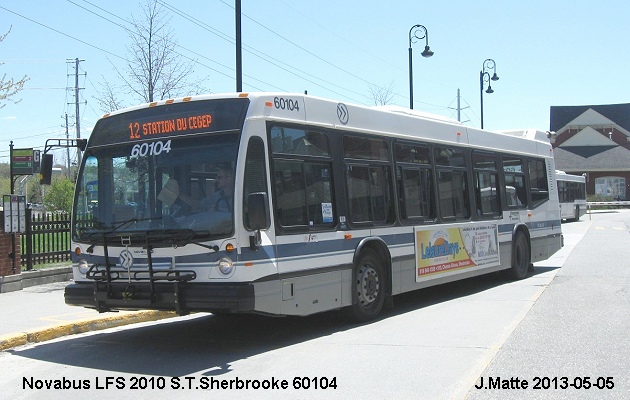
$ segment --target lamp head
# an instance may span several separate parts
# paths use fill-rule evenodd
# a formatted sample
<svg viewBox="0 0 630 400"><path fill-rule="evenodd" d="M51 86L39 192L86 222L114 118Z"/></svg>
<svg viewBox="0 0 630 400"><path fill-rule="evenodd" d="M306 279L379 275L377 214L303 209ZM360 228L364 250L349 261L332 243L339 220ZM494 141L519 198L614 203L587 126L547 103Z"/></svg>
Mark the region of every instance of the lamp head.
<svg viewBox="0 0 630 400"><path fill-rule="evenodd" d="M431 51L429 45L426 45L424 51L420 54L424 57L427 58L431 57L434 53L435 52Z"/></svg>
<svg viewBox="0 0 630 400"><path fill-rule="evenodd" d="M492 81L498 81L499 79L498 74L497 76L496 71L491 78Z"/></svg>
<svg viewBox="0 0 630 400"><path fill-rule="evenodd" d="M494 91L491 87L489 83L487 90L486 89L486 93L490 94L494 92Z"/></svg>

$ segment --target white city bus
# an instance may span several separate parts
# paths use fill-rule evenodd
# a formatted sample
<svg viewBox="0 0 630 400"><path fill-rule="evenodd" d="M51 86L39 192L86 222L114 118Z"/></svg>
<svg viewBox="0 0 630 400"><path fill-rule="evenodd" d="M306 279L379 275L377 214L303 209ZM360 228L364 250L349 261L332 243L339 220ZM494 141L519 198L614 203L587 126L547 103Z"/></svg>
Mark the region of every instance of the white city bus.
<svg viewBox="0 0 630 400"><path fill-rule="evenodd" d="M272 315L306 315L344 307L357 320L373 319L395 294L501 270L509 270L516 279L525 278L533 262L546 259L563 246L552 149L545 133L530 130L500 133L468 128L453 120L398 108L364 107L299 94L239 93L175 99L134 107L106 115L94 126L77 179L72 226L74 283L65 288L65 303L93 308L101 312L124 309L149 309L227 313L253 312Z"/></svg>
<svg viewBox="0 0 630 400"><path fill-rule="evenodd" d="M558 189L559 200L561 209L561 219L569 221L578 221L586 212L587 207L586 194L586 185L585 176L568 174L566 172L557 170L556 173L556 178Z"/></svg>

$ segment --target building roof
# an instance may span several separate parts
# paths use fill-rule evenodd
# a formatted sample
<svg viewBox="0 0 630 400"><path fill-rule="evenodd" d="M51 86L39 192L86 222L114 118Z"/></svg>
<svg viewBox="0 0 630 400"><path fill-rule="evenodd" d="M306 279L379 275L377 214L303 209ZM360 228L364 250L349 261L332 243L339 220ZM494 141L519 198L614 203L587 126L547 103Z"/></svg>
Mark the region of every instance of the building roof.
<svg viewBox="0 0 630 400"><path fill-rule="evenodd" d="M603 146L598 146L594 152L592 147L589 151L588 146L568 146L566 147L558 147L554 149L554 156L556 169L567 171L611 171L620 170L627 171L630 166L630 152L621 146L603 148Z"/></svg>
<svg viewBox="0 0 630 400"><path fill-rule="evenodd" d="M558 132L571 122L590 109L600 114L610 120L615 124L630 132L630 103L622 104L596 105L568 106L550 106L550 130Z"/></svg>

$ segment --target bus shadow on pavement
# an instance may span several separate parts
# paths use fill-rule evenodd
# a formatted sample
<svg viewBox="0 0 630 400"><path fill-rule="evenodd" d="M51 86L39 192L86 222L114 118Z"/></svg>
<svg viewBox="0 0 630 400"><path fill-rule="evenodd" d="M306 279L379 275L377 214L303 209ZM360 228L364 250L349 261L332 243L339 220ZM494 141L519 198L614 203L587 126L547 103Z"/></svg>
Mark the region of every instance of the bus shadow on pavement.
<svg viewBox="0 0 630 400"><path fill-rule="evenodd" d="M231 372L233 363L264 353L362 326L368 328L372 321L362 325L348 322L342 309L304 317L270 317L258 315L218 315L200 313L190 317L176 318L150 323L67 337L49 342L8 350L12 355L58 364L98 370L106 372L177 377L191 375L218 376ZM399 295L394 298L394 309L384 310L377 321L474 294L512 282L504 273L495 273L487 275L458 281ZM545 272L553 268L537 267L533 275Z"/></svg>
<svg viewBox="0 0 630 400"><path fill-rule="evenodd" d="M394 297L394 307L387 315L396 315L410 312L440 303L477 294L503 285L511 284L517 282L509 276L509 271L506 270L444 284L402 294ZM553 271L558 269L558 267L537 265L522 282L526 282L530 278L542 274Z"/></svg>

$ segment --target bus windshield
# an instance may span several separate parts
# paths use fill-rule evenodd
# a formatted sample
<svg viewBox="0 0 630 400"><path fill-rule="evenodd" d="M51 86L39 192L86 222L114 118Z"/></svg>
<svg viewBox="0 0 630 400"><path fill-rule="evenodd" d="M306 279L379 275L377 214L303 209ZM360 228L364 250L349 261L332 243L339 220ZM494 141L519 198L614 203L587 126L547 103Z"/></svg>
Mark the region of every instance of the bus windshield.
<svg viewBox="0 0 630 400"><path fill-rule="evenodd" d="M238 143L238 133L225 133L191 137L152 141L138 146L129 144L98 148L86 152L84 168L78 182L75 211L74 235L76 240L87 240L86 235L91 236L98 233L140 231L166 229L185 229L214 236L227 236L233 231L234 182L233 173Z"/></svg>
<svg viewBox="0 0 630 400"><path fill-rule="evenodd" d="M199 102L205 106L203 112L191 116L190 103L185 114L172 111L168 114L148 110L113 116L103 120L96 127L84 156L84 162L78 178L73 213L73 238L78 241L93 242L100 236L109 234L130 235L151 232L183 230L190 233L189 237L215 239L233 234L234 176L240 133L239 127L245 107L239 107L230 122L222 121L214 114L210 102ZM187 128L182 132L164 132L170 117L172 121L185 120L188 127L194 123L194 129ZM156 134L155 118L160 118L157 128L163 131ZM134 119L139 122L140 129L134 131Z"/></svg>

